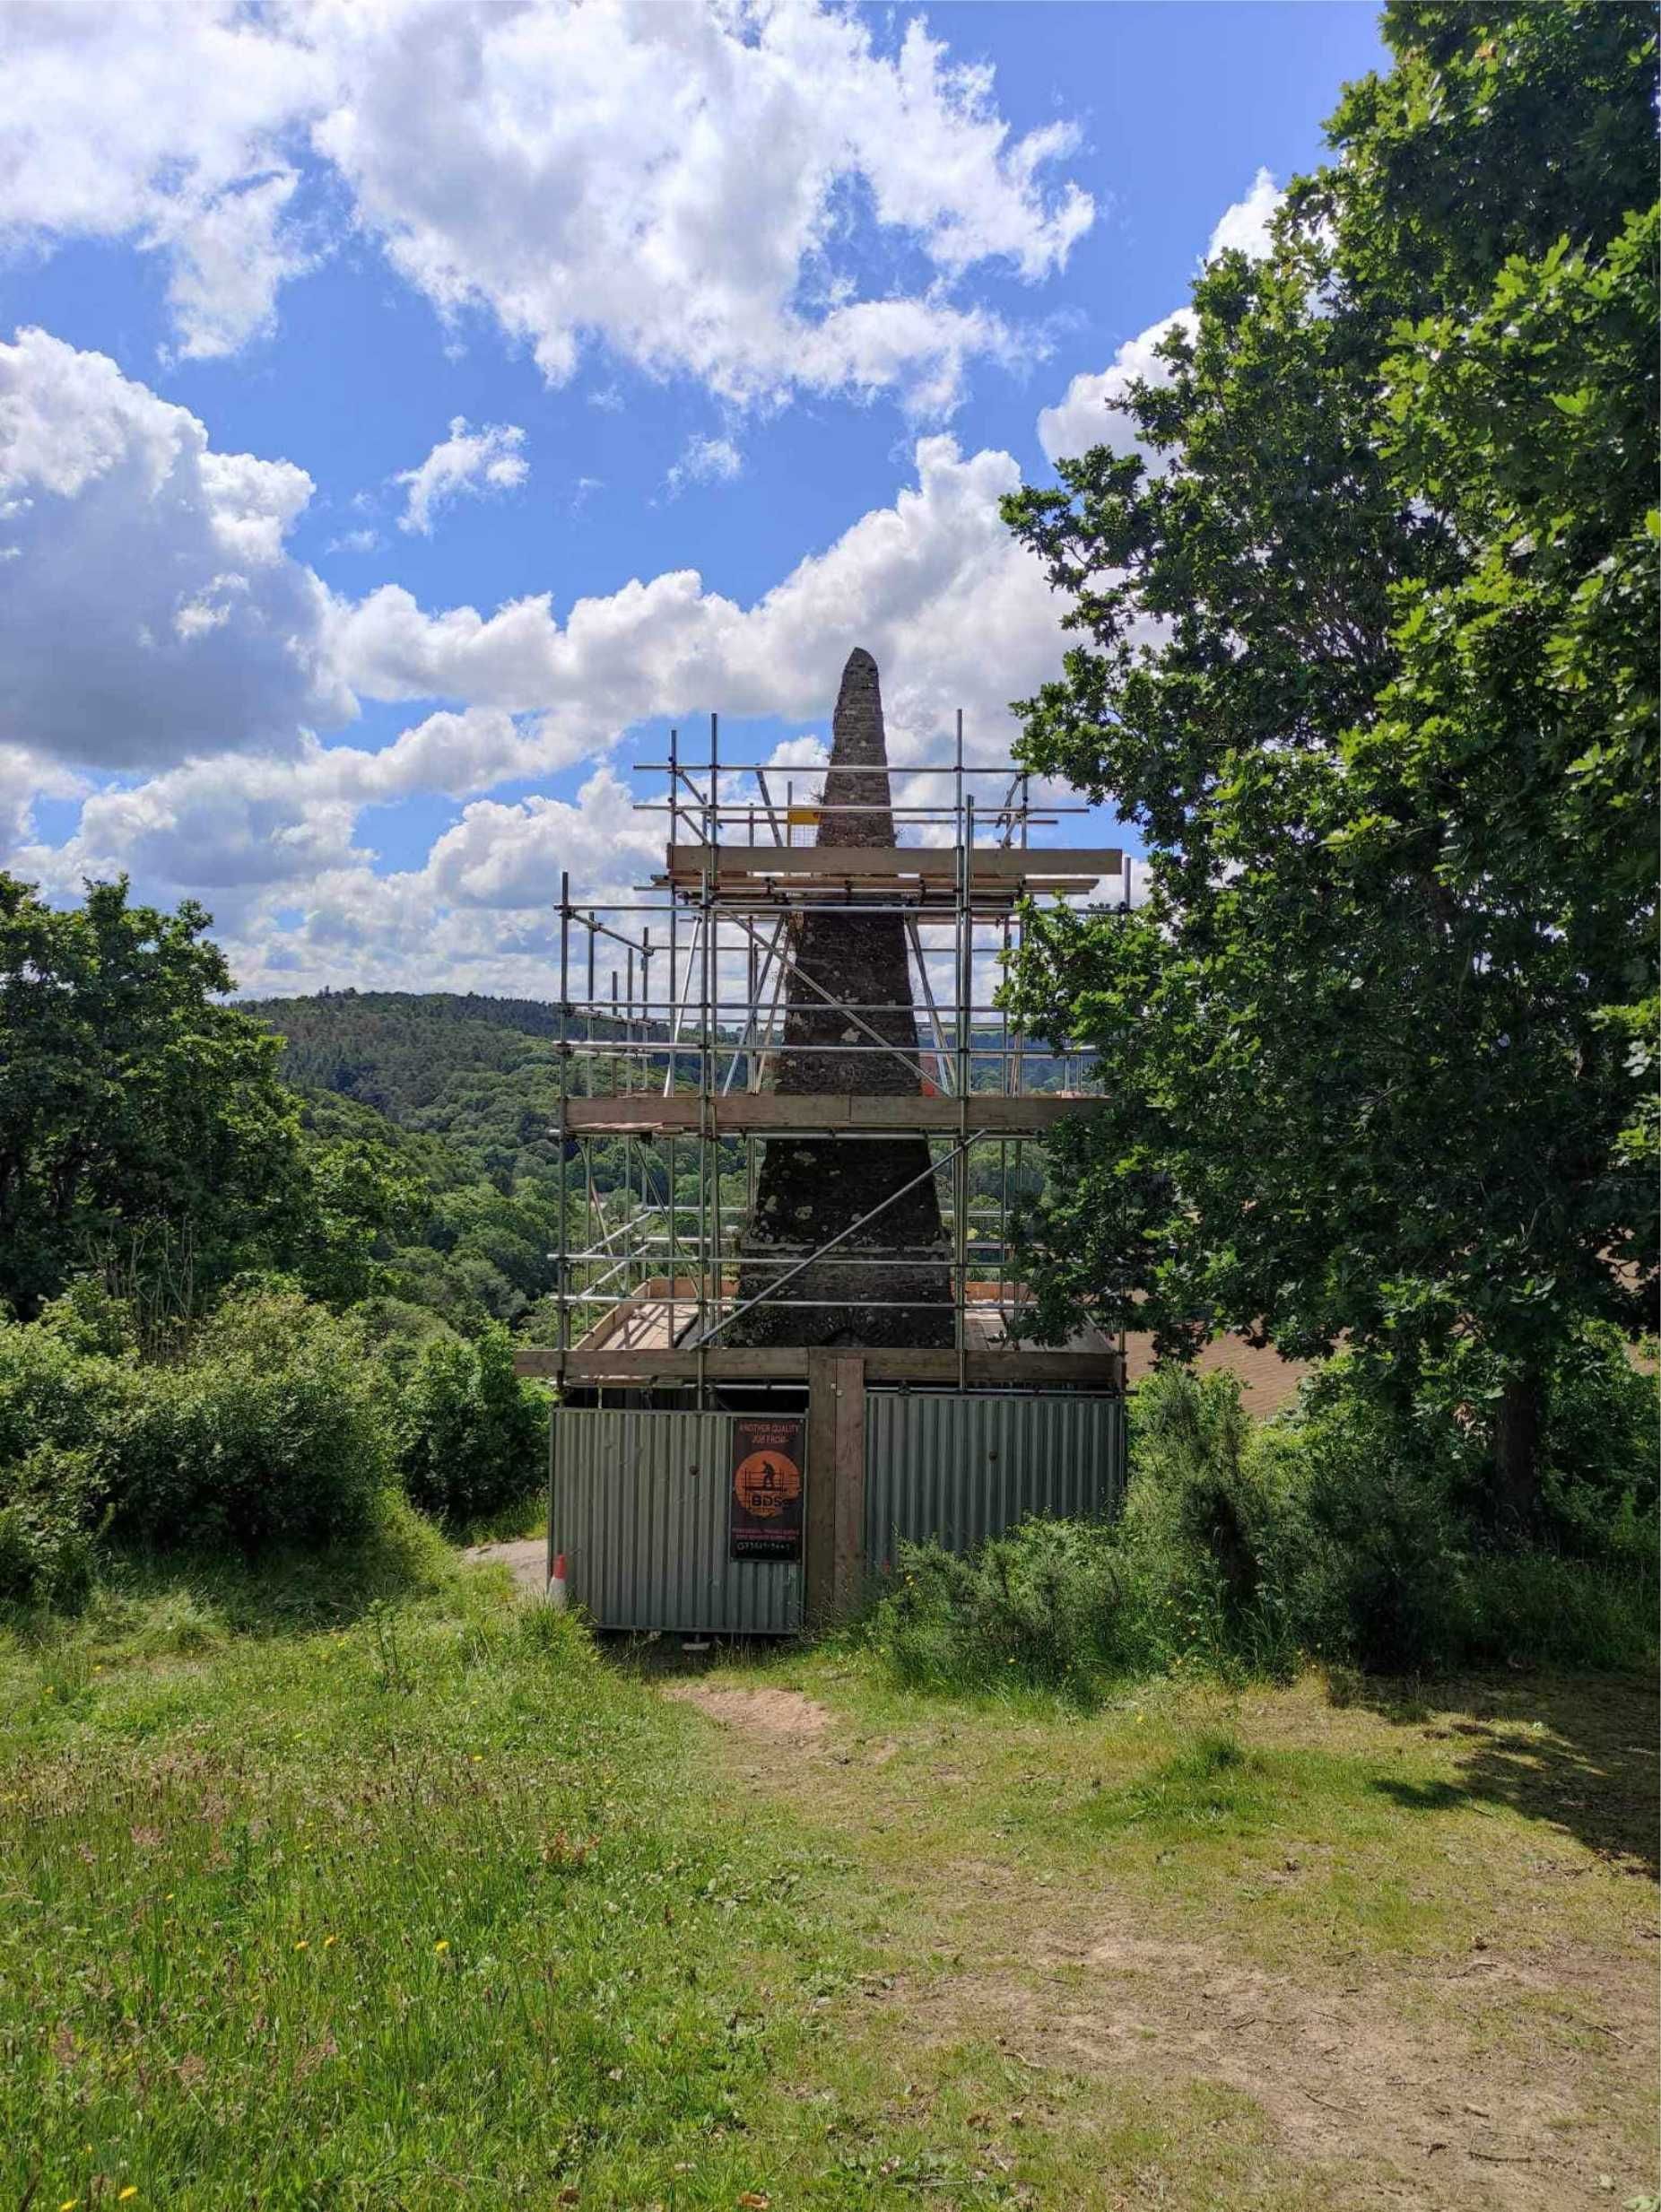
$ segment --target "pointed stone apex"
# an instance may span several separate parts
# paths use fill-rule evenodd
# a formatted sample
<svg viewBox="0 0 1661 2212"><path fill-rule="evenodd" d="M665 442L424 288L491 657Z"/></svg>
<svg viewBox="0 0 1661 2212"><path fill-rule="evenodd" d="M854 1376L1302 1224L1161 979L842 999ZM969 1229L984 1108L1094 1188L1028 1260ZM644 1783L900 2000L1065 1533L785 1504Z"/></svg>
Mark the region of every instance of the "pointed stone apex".
<svg viewBox="0 0 1661 2212"><path fill-rule="evenodd" d="M832 724L831 766L883 766L886 759L883 711L877 663L864 648L855 648L845 663Z"/></svg>
<svg viewBox="0 0 1661 2212"><path fill-rule="evenodd" d="M864 648L856 648L846 660L833 718L830 769L823 792L826 807L860 810L823 815L816 841L825 845L890 846L895 841L887 775L860 771L885 770L887 757L877 663Z"/></svg>
<svg viewBox="0 0 1661 2212"><path fill-rule="evenodd" d="M873 721L880 742L882 732L882 711L878 667L874 658L864 648L857 648L848 655L842 674L832 729L839 735L846 728L858 727L867 737Z"/></svg>

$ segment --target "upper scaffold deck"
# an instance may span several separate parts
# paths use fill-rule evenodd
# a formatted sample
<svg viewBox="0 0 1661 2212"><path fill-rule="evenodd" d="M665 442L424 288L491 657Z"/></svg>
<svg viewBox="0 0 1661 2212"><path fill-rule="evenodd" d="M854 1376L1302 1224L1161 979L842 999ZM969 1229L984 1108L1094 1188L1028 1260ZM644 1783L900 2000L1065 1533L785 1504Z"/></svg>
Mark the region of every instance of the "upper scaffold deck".
<svg viewBox="0 0 1661 2212"><path fill-rule="evenodd" d="M717 1093L640 1092L566 1098L563 1126L569 1135L698 1136L848 1135L891 1136L897 1132L949 1136L961 1128L984 1136L1041 1136L1064 1120L1101 1103L1099 1095L1059 1093L891 1095L787 1094L770 1092Z"/></svg>
<svg viewBox="0 0 1661 2212"><path fill-rule="evenodd" d="M569 873L560 877L558 1097L553 1126L561 1173L552 1345L517 1354L518 1367L588 1389L801 1383L822 1352L825 1310L857 1308L878 1340L863 1354L868 1380L919 1387L1116 1389L1123 1385L1117 1351L1092 1333L1063 1348L1032 1348L1015 1331L1024 1304L1011 1210L1041 1173L1030 1149L1098 1107L1085 1049L1024 1032L989 988L994 969L1021 954L1030 899L1120 912L1127 867L1120 849L1036 840L1091 835L1097 810L1012 764L970 762L960 716L952 758L889 763L868 740L839 762L761 763L723 758L713 716L706 757L691 759L672 731L667 762L635 762L634 772L665 779L636 806L659 821L666 843L648 879L596 901L572 901ZM746 1245L770 1157L779 1139L831 1140L841 1190L859 1191L867 1154L916 1139L917 1174L859 1197L851 1218L761 1258ZM825 957L843 915L889 918L900 958L868 978ZM891 1207L932 1175L940 1206L922 1283L912 1235L894 1226ZM765 1342L739 1342L738 1317L765 1302L778 1318ZM867 1278L855 1298L835 1270L857 1266ZM922 1343L906 1344L905 1315L926 1317ZM792 1086L778 1090L785 1056L794 1056ZM896 1056L909 1079L891 1088Z"/></svg>
<svg viewBox="0 0 1661 2212"><path fill-rule="evenodd" d="M717 900L769 905L836 902L854 894L890 893L909 905L952 907L965 897L975 911L1004 911L1027 895L1087 896L1101 880L1119 875L1124 863L1121 849L1106 848L861 847L674 843L667 848L666 871L654 882L683 894L699 894L706 877Z"/></svg>

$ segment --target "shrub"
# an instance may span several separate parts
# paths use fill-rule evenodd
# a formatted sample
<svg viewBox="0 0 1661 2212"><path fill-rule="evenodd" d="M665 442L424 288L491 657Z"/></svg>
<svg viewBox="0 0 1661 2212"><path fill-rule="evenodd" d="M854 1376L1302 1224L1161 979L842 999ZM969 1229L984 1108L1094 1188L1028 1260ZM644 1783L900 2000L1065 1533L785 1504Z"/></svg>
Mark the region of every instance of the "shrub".
<svg viewBox="0 0 1661 2212"><path fill-rule="evenodd" d="M379 1380L355 1327L296 1293L260 1292L228 1299L199 1330L186 1360L135 1369L109 1441L117 1466L112 1492L117 1529L162 1546L230 1545L248 1554L282 1543L312 1548L361 1533L370 1524L378 1494L392 1478L390 1437Z"/></svg>
<svg viewBox="0 0 1661 2212"><path fill-rule="evenodd" d="M525 1496L538 1480L540 1457L547 1434L547 1405L541 1393L514 1375L512 1342L500 1324L491 1324L472 1340L439 1338L423 1346L402 1390L396 1418L400 1472L408 1495L419 1508L451 1523L487 1513Z"/></svg>
<svg viewBox="0 0 1661 2212"><path fill-rule="evenodd" d="M84 1276L73 1281L59 1296L41 1307L36 1324L44 1336L55 1338L76 1354L117 1358L136 1352L139 1343L138 1323L133 1302L112 1293L101 1279Z"/></svg>
<svg viewBox="0 0 1661 2212"><path fill-rule="evenodd" d="M1653 1576L1630 1564L1576 1558L1541 1549L1476 1556L1468 1572L1468 1657L1478 1663L1521 1662L1549 1668L1654 1672L1657 1638Z"/></svg>
<svg viewBox="0 0 1661 2212"><path fill-rule="evenodd" d="M1613 1556L1648 1567L1653 1580L1657 1536L1658 1393L1657 1371L1635 1368L1616 1330L1592 1324L1565 1346L1550 1384L1543 1441L1543 1504L1545 1531L1558 1546L1588 1557Z"/></svg>
<svg viewBox="0 0 1661 2212"><path fill-rule="evenodd" d="M1469 1537L1451 1502L1459 1460L1455 1439L1438 1455L1432 1435L1361 1388L1347 1363L1339 1358L1323 1371L1283 1437L1293 1458L1304 1524L1290 1609L1305 1648L1333 1661L1352 1660L1369 1672L1402 1673L1431 1670L1457 1663L1467 1649L1471 1621L1468 1585Z"/></svg>
<svg viewBox="0 0 1661 2212"><path fill-rule="evenodd" d="M48 1444L39 1444L25 1458L0 1469L0 1603L70 1610L83 1604L91 1587L100 1487L91 1455Z"/></svg>
<svg viewBox="0 0 1661 2212"><path fill-rule="evenodd" d="M1119 1542L1163 1628L1170 1658L1224 1659L1239 1653L1267 1669L1282 1668L1296 1656L1298 1589L1309 1543L1296 1456L1245 1415L1236 1378L1222 1372L1202 1378L1183 1369L1164 1369L1142 1383L1129 1406L1131 1470Z"/></svg>
<svg viewBox="0 0 1661 2212"><path fill-rule="evenodd" d="M1654 1661L1654 1504L1649 1456L1635 1448L1652 1417L1653 1385L1608 1345L1570 1367L1553 1403L1558 1513L1570 1516L1581 1557L1546 1546L1501 1551L1480 1520L1461 1512L1474 1444L1450 1420L1439 1424L1387 1403L1348 1360L1332 1361L1288 1421L1264 1426L1245 1418L1232 1378L1167 1370L1142 1385L1131 1404L1131 1478L1122 1519L1110 1528L1034 1520L963 1559L928 1546L902 1552L901 1581L877 1603L869 1633L901 1681L935 1690L982 1690L1017 1684L1091 1699L1114 1676L1186 1668L1281 1673L1310 1658L1336 1672L1422 1673L1478 1662L1633 1668Z"/></svg>
<svg viewBox="0 0 1661 2212"><path fill-rule="evenodd" d="M427 1346L432 1343L456 1341L457 1332L434 1311L390 1295L378 1294L352 1307L352 1313L378 1366L400 1393Z"/></svg>
<svg viewBox="0 0 1661 2212"><path fill-rule="evenodd" d="M25 1548L39 1560L72 1525L85 1532L107 1516L113 1534L161 1546L233 1546L248 1554L278 1544L314 1546L361 1532L393 1470L382 1392L355 1328L293 1293L255 1293L230 1299L196 1333L186 1357L151 1364L90 1346L112 1341L104 1321L65 1300L38 1325L0 1325L0 1499L9 1512L7 1544L15 1580ZM62 1565L36 1578L60 1582L69 1571L67 1549Z"/></svg>
<svg viewBox="0 0 1661 2212"><path fill-rule="evenodd" d="M94 1449L109 1430L114 1411L130 1385L130 1363L80 1349L67 1328L0 1320L0 1468L13 1467L43 1443L72 1451Z"/></svg>
<svg viewBox="0 0 1661 2212"><path fill-rule="evenodd" d="M871 1633L900 1679L911 1686L951 1690L999 1690L1013 1686L1048 1688L1086 1702L1103 1676L1124 1663L1135 1637L1134 1601L1107 1529L1097 1524L1033 1520L965 1557L950 1554L935 1544L900 1546L897 1584L878 1606Z"/></svg>

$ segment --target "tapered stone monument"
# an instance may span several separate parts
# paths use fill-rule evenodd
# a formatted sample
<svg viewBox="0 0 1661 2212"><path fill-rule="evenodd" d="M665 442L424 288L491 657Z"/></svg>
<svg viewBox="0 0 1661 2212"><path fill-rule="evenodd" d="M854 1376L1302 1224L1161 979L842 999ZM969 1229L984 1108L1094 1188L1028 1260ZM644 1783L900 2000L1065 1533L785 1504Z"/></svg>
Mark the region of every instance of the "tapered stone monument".
<svg viewBox="0 0 1661 2212"><path fill-rule="evenodd" d="M848 1231L847 1240L722 1330L721 1340L731 1345L950 1347L955 1339L950 1275L937 1189L926 1136L831 1140L778 1137L766 1143L758 1178L756 1207L744 1232L738 1281L740 1305L778 1280L787 1267ZM787 979L782 1050L772 1063L775 1091L786 1094L917 1096L924 1089L904 919L898 911L862 912L857 901L796 917L794 959ZM876 662L857 648L846 663L834 717L831 757L823 796L822 814L815 841L821 847L892 848L895 839L887 774L884 730ZM892 893L876 893L865 903L893 908Z"/></svg>

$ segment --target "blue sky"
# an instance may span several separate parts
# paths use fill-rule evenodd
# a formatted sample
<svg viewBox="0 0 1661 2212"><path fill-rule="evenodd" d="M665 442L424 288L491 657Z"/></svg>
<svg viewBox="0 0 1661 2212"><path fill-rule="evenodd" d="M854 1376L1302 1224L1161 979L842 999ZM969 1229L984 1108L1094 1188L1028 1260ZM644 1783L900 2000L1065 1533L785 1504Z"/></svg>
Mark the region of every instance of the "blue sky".
<svg viewBox="0 0 1661 2212"><path fill-rule="evenodd" d="M146 897L202 897L250 989L387 985L546 991L546 903L562 865L593 890L637 876L655 833L630 815L625 763L717 707L735 749L806 757L852 642L878 652L895 750L933 758L960 703L982 758L1008 748L1007 703L1057 665L1055 605L995 516L997 494L1111 425L1100 401L1186 292L1213 239L1252 247L1286 178L1315 161L1342 83L1382 61L1373 10L1349 4L978 5L843 13L819 6L498 4L394 0L372 12L280 0L257 13L204 1L172 10L47 11L23 26L0 96L0 202L13 212L0 277L0 863L69 898L83 875L126 868Z"/></svg>

